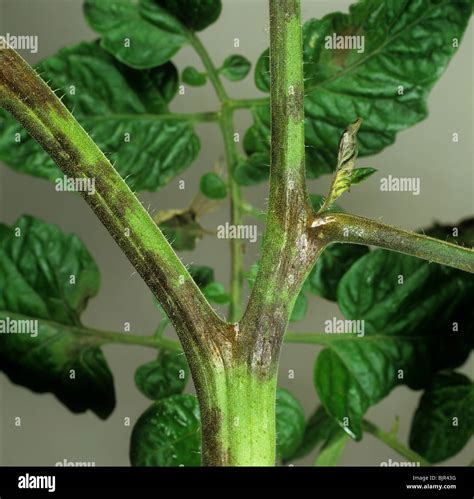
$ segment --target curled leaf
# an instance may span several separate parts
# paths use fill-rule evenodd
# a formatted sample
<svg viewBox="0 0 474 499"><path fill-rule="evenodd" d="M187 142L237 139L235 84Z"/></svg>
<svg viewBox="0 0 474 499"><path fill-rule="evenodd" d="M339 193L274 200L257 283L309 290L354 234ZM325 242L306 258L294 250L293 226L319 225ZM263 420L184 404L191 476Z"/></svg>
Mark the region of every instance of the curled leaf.
<svg viewBox="0 0 474 499"><path fill-rule="evenodd" d="M345 192L350 189L352 182L352 173L356 157L358 153L357 144L357 133L362 123L362 119L358 118L355 122L349 125L343 133L340 140L339 145L337 164L336 171L327 197L320 211L324 211L328 208Z"/></svg>

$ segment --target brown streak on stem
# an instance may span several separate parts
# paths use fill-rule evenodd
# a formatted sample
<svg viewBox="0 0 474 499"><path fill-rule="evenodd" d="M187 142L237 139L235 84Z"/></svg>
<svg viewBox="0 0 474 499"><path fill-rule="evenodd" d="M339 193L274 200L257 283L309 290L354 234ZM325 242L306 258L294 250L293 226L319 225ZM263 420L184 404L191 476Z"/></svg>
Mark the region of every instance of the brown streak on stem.
<svg viewBox="0 0 474 499"><path fill-rule="evenodd" d="M304 113L303 102L304 88L300 4L299 0L270 1L270 62L271 84L271 153L269 205L261 261L249 304L241 323L240 355L246 358L249 370L263 379L269 379L275 374L282 340L293 306L301 287L324 243L311 236L310 223L312 212L306 188L304 154Z"/></svg>
<svg viewBox="0 0 474 499"><path fill-rule="evenodd" d="M374 246L416 257L469 272L474 273L474 250L444 241L398 228L378 221L344 213L336 213L328 214L323 213L316 215L313 219L311 226L314 231L313 237L317 237L324 233L330 242L348 243Z"/></svg>
<svg viewBox="0 0 474 499"><path fill-rule="evenodd" d="M96 194L91 196L81 193L98 217L160 302L176 330L186 354L200 399L212 398L216 388L213 371L222 368L232 356L235 342L234 328L217 316L153 220L101 151L51 90L15 51L8 49L0 49L0 106L8 110L27 130L57 164L64 173L71 177L95 178L96 182Z"/></svg>

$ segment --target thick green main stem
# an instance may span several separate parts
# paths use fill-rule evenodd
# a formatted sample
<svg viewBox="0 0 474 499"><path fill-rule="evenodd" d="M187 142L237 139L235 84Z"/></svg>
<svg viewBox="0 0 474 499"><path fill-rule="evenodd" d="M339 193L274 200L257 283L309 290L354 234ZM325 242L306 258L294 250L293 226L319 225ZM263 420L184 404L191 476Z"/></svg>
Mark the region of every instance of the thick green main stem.
<svg viewBox="0 0 474 499"><path fill-rule="evenodd" d="M203 407L207 418L207 424L203 426L203 447L202 454L203 464L209 466L275 466L275 405L276 375L264 380L250 372L245 362L235 361L225 365L224 371L214 371L214 378L217 389L213 395L201 401L201 412Z"/></svg>
<svg viewBox="0 0 474 499"><path fill-rule="evenodd" d="M310 241L309 225L312 213L305 186L304 161L304 135L302 45L300 2L296 0L270 1L271 36L272 116L272 146L269 205L266 231L260 268L248 307L241 322L233 326L234 340L223 361L222 370L214 369L212 375L213 383L216 389L209 393L204 386L198 386L203 416L203 463L207 465L256 465L273 466L275 462L275 414L276 382L279 352L286 326L299 290L317 255L324 246L325 241ZM221 124L226 139L226 149L230 154L230 172L234 163L232 138L232 109L235 103L223 102ZM213 73L211 64L203 53L203 61L220 97L225 93ZM233 194L233 201L238 200L240 210L241 200ZM238 318L234 308L233 318ZM195 43L198 52L202 48Z"/></svg>
<svg viewBox="0 0 474 499"><path fill-rule="evenodd" d="M310 237L309 226L312 214L306 189L305 178L304 116L303 101L304 91L302 37L299 0L270 1L270 62L271 84L271 154L269 206L261 260L250 300L242 322L249 365L263 377L268 376L276 370L282 339L295 301L303 283L317 256L326 243Z"/></svg>
<svg viewBox="0 0 474 499"><path fill-rule="evenodd" d="M236 335L235 349L237 365L232 376L226 378L227 391L220 407L225 415L224 419L231 417L236 409L245 423L236 434L224 433L219 436L226 444L230 454L229 463L243 465L275 465L275 414L276 382L279 354L284 332L299 290L316 256L325 244L314 245L308 238L308 225L311 215L305 184L304 163L304 141L302 39L299 0L270 1L270 51L272 90L272 143L270 177L270 191L267 224L259 270L249 303Z"/></svg>

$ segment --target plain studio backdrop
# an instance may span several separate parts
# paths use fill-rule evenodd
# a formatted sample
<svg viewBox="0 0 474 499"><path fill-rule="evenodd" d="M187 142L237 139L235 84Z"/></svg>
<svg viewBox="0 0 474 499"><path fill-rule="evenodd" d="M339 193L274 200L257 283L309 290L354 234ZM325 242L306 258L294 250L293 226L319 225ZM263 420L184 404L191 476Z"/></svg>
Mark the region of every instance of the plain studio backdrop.
<svg viewBox="0 0 474 499"><path fill-rule="evenodd" d="M460 48L429 97L429 118L399 134L395 143L377 155L358 160L358 165L379 168L379 173L344 196L340 203L346 210L410 229L428 226L435 221L453 223L473 213L472 122L472 29L468 29ZM102 421L91 413L72 414L50 394L36 394L12 383L0 372L0 465L53 465L59 461L93 462L97 465L128 465L129 440L133 424L150 403L134 386L133 376L136 367L155 358L154 350L134 346L108 345L104 351L115 379L117 406L108 420ZM80 236L93 255L101 271L102 283L99 295L91 300L82 320L87 326L123 332L124 322L131 322L132 331L138 334L152 333L160 319L150 292L90 209L78 194L55 192L53 183L17 173L0 164L0 222L12 224L21 214L31 214ZM61 47L96 38L82 17L82 0L0 0L0 33L38 35L39 49L37 54L22 53L31 63L55 53ZM217 65L229 54L240 53L254 62L268 45L268 8L266 0L225 0L220 20L200 35ZM196 163L158 193L141 193L139 198L154 209L185 208L197 192L200 175L211 170L224 153L221 134L214 123L197 126L203 147ZM313 366L318 350L316 346L285 345L281 357L279 385L288 389L300 400L308 416L319 402L312 381ZM368 417L387 431L391 427L396 416L400 417L399 438L406 443L412 415L421 394L399 386L382 402L369 410ZM229 282L229 241L207 236L199 242L195 252L180 254L185 262L213 266L220 282ZM367 434L360 443L349 442L340 463L344 465L378 465L387 460L402 461L406 460ZM292 325L294 331L321 331L326 318L341 317L335 304L311 296L306 320ZM217 101L210 85L199 89L187 88L185 95L176 97L172 105L173 111L188 112L216 109ZM402 177L420 177L422 194L380 192L379 178L390 175ZM346 11L349 1L303 0L303 18L320 17L335 10ZM225 83L230 95L242 98L262 95L253 85L253 72L241 83ZM265 208L268 184L244 189L245 196L258 207ZM173 60L181 71L188 64L201 66L192 50L184 47ZM203 225L211 230L229 220L226 206L203 220ZM446 464L467 465L472 458L473 442ZM236 131L243 135L251 121L246 110L236 114ZM248 266L256 260L262 229L260 225L258 243L246 245L246 258ZM325 194L330 178L309 181L310 192ZM472 376L472 361L461 370ZM13 424L16 416L22 417L21 428ZM295 464L311 464L314 458L310 457ZM233 48L234 38L240 38L240 49ZM185 179L186 190L179 190L178 182ZM453 132L459 133L459 142L452 143ZM124 426L124 418L130 418L131 426ZM289 370L294 370L294 379L289 379Z"/></svg>

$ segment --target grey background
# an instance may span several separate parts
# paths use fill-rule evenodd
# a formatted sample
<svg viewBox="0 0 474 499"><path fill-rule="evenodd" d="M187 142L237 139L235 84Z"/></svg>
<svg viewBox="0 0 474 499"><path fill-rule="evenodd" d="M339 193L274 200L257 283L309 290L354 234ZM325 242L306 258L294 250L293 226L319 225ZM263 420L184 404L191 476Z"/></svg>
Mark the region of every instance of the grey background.
<svg viewBox="0 0 474 499"><path fill-rule="evenodd" d="M430 114L427 120L398 135L396 143L379 154L359 161L359 166L373 166L380 170L378 177L359 186L341 200L343 207L352 212L382 219L386 222L413 229L428 225L435 221L454 222L473 213L472 122L472 29L469 29L459 51L429 97ZM103 349L115 378L118 407L105 423L90 413L73 415L50 394L39 395L12 384L0 373L0 465L53 465L59 461L89 461L99 465L128 465L128 445L131 427L124 426L124 418L131 417L132 424L150 403L134 388L133 375L135 367L154 358L154 352L145 348L110 345ZM54 192L54 184L16 173L0 165L0 220L12 224L21 214L28 213L60 226L64 231L77 233L87 245L102 271L102 286L99 296L91 301L83 318L86 325L121 332L124 322L130 322L135 333L149 333L156 327L159 317L152 303L152 295L79 195ZM95 37L84 21L79 0L0 0L0 33L39 35L40 54L22 54L32 63L64 46ZM262 0L225 0L221 20L202 33L202 38L217 65L230 53L241 53L254 62L268 43L267 1ZM139 195L153 209L184 208L195 194L199 177L223 157L222 139L215 124L205 124L198 127L202 142L202 152L194 167L173 181L159 193ZM281 358L280 385L291 390L302 403L307 414L317 405L317 397L312 382L312 371L318 348L309 346L285 345ZM400 386L367 415L386 430L390 428L396 415L401 417L400 438L406 442L411 416L421 394ZM221 282L227 282L229 275L228 242L207 237L199 243L197 252L181 254L184 262L213 265ZM342 465L379 465L383 460L405 460L369 435L360 443L349 442L341 461ZM210 87L196 89L188 88L185 95L175 98L173 110L184 112L216 109L217 102ZM334 304L312 297L307 318L291 328L300 331L321 331L325 318L340 316ZM421 196L408 193L380 193L378 178L389 175L421 178ZM348 1L303 0L303 18L319 17L329 12L347 9ZM250 76L243 82L225 84L234 97L254 97L259 95ZM267 185L244 190L246 195L256 206L265 207ZM185 47L174 60L180 69L191 63L200 66L192 50ZM228 220L227 207L203 220L205 227L212 228ZM447 464L465 465L473 458L472 442L457 456ZM243 135L250 122L249 113L242 111L236 114L236 130ZM324 193L329 181L325 180L310 181L310 191ZM258 243L247 245L247 264L256 260ZM459 132L460 141L456 144L451 141L452 132ZM186 180L186 190L178 190L179 179ZM22 427L14 427L15 416L22 417ZM233 49L233 40L240 37L240 49ZM288 379L289 369L295 370L295 380ZM472 375L472 362L462 369ZM312 457L296 464L312 464Z"/></svg>

